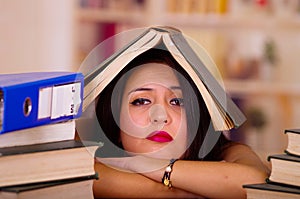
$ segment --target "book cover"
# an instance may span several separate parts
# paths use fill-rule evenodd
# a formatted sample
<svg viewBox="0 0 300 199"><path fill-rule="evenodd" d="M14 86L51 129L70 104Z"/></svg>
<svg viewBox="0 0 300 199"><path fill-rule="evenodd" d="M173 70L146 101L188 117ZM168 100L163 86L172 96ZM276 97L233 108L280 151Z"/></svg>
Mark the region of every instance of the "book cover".
<svg viewBox="0 0 300 199"><path fill-rule="evenodd" d="M95 175L85 176L64 180L57 180L46 182L38 183L34 183L22 185L15 186L1 187L0 190L0 198L7 198L5 199L12 198L28 199L37 198L43 199L50 198L48 199L57 198L93 198L93 191L92 187L93 185L93 181L99 177L96 173Z"/></svg>
<svg viewBox="0 0 300 199"><path fill-rule="evenodd" d="M52 186L55 186L63 184L77 182L86 180L97 179L99 178L97 173L93 174L95 175L82 176L68 179L57 180L49 181L45 182L31 183L20 185L10 186L0 187L0 191L11 192L19 193L21 192L38 189L44 188Z"/></svg>
<svg viewBox="0 0 300 199"><path fill-rule="evenodd" d="M300 134L300 129L287 129L286 128L285 133L291 133Z"/></svg>
<svg viewBox="0 0 300 199"><path fill-rule="evenodd" d="M300 189L296 187L277 185L279 184L260 183L262 184L251 184L243 185L243 188L245 188L247 193L247 198L252 199L256 198L259 199L266 199L271 198L275 199L278 198L282 199L286 198L291 199L295 199L300 197Z"/></svg>
<svg viewBox="0 0 300 199"><path fill-rule="evenodd" d="M53 123L65 121L79 117L82 112L83 91L84 83L84 77L81 73L67 72L35 72L31 73L5 74L0 74L0 134L7 132Z"/></svg>
<svg viewBox="0 0 300 199"><path fill-rule="evenodd" d="M292 162L296 162L300 163L300 157L288 155L286 154L274 154L276 155L272 155L268 156L268 160L271 161L275 159L285 161L292 163Z"/></svg>
<svg viewBox="0 0 300 199"><path fill-rule="evenodd" d="M89 144L90 142L86 144L81 142L82 141L74 140L69 140L65 141L52 142L48 143L40 144L27 145L15 147L8 147L0 148L0 161L4 156L8 156L21 154L25 154L43 152L58 150L70 149L79 148L98 145L97 143L91 144Z"/></svg>

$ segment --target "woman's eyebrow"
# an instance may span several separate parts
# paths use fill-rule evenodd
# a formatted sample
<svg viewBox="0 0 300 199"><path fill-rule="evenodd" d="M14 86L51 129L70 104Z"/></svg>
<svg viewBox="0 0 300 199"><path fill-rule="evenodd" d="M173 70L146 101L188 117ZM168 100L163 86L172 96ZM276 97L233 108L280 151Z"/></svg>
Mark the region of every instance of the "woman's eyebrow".
<svg viewBox="0 0 300 199"><path fill-rule="evenodd" d="M150 88L140 87L142 88L137 88L132 90L128 92L128 95L134 92L143 91L151 91L154 89ZM170 89L173 90L181 90L181 87L179 86L171 86Z"/></svg>
<svg viewBox="0 0 300 199"><path fill-rule="evenodd" d="M129 91L128 95L134 92L143 91L150 91L154 89L151 88L147 88L141 87L143 88L137 88L130 91Z"/></svg>
<svg viewBox="0 0 300 199"><path fill-rule="evenodd" d="M181 87L179 86L171 86L170 89L173 90L181 90Z"/></svg>

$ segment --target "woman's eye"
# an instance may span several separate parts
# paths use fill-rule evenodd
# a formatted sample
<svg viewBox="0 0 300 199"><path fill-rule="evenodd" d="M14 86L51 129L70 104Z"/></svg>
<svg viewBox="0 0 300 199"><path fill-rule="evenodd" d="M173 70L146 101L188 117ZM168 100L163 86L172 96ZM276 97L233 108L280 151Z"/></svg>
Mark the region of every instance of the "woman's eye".
<svg viewBox="0 0 300 199"><path fill-rule="evenodd" d="M147 105L151 103L151 101L147 99L143 98L140 98L133 100L130 104L137 106L143 105Z"/></svg>
<svg viewBox="0 0 300 199"><path fill-rule="evenodd" d="M171 105L182 106L184 105L183 100L182 98L175 98L171 100L170 103Z"/></svg>

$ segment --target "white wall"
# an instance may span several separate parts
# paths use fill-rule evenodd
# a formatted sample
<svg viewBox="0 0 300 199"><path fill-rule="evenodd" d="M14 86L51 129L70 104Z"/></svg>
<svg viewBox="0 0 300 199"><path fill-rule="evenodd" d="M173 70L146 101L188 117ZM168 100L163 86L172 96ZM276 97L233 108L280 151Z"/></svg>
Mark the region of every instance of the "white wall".
<svg viewBox="0 0 300 199"><path fill-rule="evenodd" d="M0 0L0 25L1 29L0 34L0 73L9 73L35 71L72 70L73 56L73 49L74 38L73 34L74 18L74 14L73 13L75 0Z"/></svg>

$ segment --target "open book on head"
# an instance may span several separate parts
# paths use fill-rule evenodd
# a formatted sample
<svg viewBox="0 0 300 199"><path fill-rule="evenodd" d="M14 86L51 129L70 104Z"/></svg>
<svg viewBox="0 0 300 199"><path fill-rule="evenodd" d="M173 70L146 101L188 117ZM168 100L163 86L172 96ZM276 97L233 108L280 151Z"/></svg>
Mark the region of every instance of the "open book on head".
<svg viewBox="0 0 300 199"><path fill-rule="evenodd" d="M169 27L150 27L122 48L113 54L107 59L100 64L91 72L85 75L85 83L84 92L83 111L94 101L101 92L116 76L123 68L137 56L150 49L163 45L165 49L171 53L174 58L188 74L194 82L202 96L210 114L213 125L215 130L218 131L228 130L240 126L245 121L245 117L238 107L234 103L219 83L206 67L204 63L189 44L186 39L180 31Z"/></svg>

